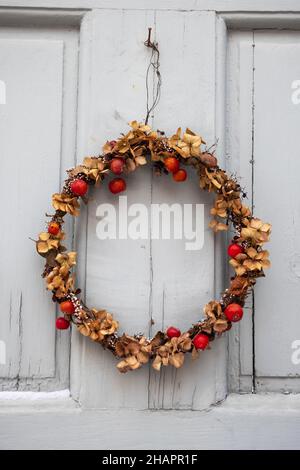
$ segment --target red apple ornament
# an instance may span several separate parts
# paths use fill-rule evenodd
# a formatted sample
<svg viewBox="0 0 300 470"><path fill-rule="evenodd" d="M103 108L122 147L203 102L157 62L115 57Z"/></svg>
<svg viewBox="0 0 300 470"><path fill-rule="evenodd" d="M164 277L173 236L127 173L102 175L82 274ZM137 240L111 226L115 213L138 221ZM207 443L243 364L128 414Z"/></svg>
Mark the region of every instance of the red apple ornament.
<svg viewBox="0 0 300 470"><path fill-rule="evenodd" d="M209 343L209 338L206 334L200 333L193 338L193 343L196 349L205 350L207 347Z"/></svg>
<svg viewBox="0 0 300 470"><path fill-rule="evenodd" d="M59 233L60 229L60 225L56 222L51 222L48 226L48 233L50 233L50 234L55 236Z"/></svg>
<svg viewBox="0 0 300 470"><path fill-rule="evenodd" d="M177 172L173 173L173 177L174 181L178 182L182 182L186 180L187 176L187 172L183 169L179 169Z"/></svg>
<svg viewBox="0 0 300 470"><path fill-rule="evenodd" d="M69 300L68 300L60 303L60 308L61 312L71 315L75 312L75 310L73 302Z"/></svg>
<svg viewBox="0 0 300 470"><path fill-rule="evenodd" d="M110 165L110 169L113 173L118 175L122 173L124 165L124 160L120 158L115 158L111 160Z"/></svg>
<svg viewBox="0 0 300 470"><path fill-rule="evenodd" d="M168 157L164 159L164 163L165 167L170 173L174 173L178 172L180 164L178 159L174 157Z"/></svg>
<svg viewBox="0 0 300 470"><path fill-rule="evenodd" d="M109 182L109 190L114 194L116 194L126 190L126 183L124 179L122 178L116 178Z"/></svg>
<svg viewBox="0 0 300 470"><path fill-rule="evenodd" d="M229 256L233 258L234 258L238 255L244 252L243 246L233 243L229 245L227 251Z"/></svg>
<svg viewBox="0 0 300 470"><path fill-rule="evenodd" d="M225 308L224 313L227 318L230 322L237 322L241 320L243 316L243 309L239 304L233 303L231 304L230 304Z"/></svg>
<svg viewBox="0 0 300 470"><path fill-rule="evenodd" d="M70 324L70 322L63 317L58 317L56 320L56 328L60 330L64 330L69 328Z"/></svg>
<svg viewBox="0 0 300 470"><path fill-rule="evenodd" d="M172 326L167 329L166 333L169 338L178 337L181 335L181 331L175 327Z"/></svg>
<svg viewBox="0 0 300 470"><path fill-rule="evenodd" d="M79 179L75 179L75 180L71 182L70 187L71 190L73 194L74 194L77 196L81 196L81 197L85 195L88 189L88 185L85 180Z"/></svg>

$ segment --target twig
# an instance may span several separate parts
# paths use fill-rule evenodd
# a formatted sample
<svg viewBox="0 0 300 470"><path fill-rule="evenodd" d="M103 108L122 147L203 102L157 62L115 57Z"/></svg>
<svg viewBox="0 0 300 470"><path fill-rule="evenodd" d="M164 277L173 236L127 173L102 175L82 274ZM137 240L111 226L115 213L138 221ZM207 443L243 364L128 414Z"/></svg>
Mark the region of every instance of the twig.
<svg viewBox="0 0 300 470"><path fill-rule="evenodd" d="M162 81L160 71L159 69L160 65L159 61L160 57L160 53L158 47L158 43L151 41L152 28L148 27L148 37L144 44L147 47L151 49L151 53L150 62L147 68L146 77L146 114L145 123L147 126L149 119L150 115L157 105L160 99ZM157 78L157 82L154 87L153 100L151 107L149 104L150 99L149 96L149 75L152 68Z"/></svg>

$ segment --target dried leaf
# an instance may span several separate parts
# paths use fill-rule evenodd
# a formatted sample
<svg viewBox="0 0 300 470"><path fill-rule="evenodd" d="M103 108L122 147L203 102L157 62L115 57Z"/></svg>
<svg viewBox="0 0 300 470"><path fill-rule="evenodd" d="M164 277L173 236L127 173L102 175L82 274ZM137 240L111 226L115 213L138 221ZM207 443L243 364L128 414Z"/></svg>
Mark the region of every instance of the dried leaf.
<svg viewBox="0 0 300 470"><path fill-rule="evenodd" d="M77 198L63 193L57 193L52 195L52 204L55 209L58 210L69 213L73 216L78 216L79 214L79 204Z"/></svg>

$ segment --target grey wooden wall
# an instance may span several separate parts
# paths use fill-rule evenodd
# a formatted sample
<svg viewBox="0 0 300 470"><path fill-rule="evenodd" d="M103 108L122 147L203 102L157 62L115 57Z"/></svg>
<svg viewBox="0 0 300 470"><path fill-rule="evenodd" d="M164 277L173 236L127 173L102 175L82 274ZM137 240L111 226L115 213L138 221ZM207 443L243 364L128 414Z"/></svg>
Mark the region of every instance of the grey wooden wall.
<svg viewBox="0 0 300 470"><path fill-rule="evenodd" d="M299 279L297 154L299 109L291 100L291 83L299 77L299 36L298 32L230 32L227 55L225 23L212 11L177 11L145 9L115 10L99 10L44 17L32 11L16 17L0 12L0 79L7 84L6 105L0 105L1 160L5 175L12 176L3 180L5 199L4 212L5 230L1 233L4 250L0 269L1 287L0 339L7 343L7 363L0 366L2 390L56 390L70 387L72 395L87 407L144 409L149 408L201 409L224 398L227 390L226 376L228 363L230 389L237 391L262 390L299 391L299 367L291 362L291 342L299 337L296 325ZM219 138L218 156L221 163L241 175L257 214L273 222L274 232L270 247L273 266L266 279L259 282L254 301L254 322L252 298L243 322L230 333L229 363L227 359L227 338L214 342L211 350L179 371L170 369L157 373L148 368L123 376L116 372L114 359L100 347L75 334L55 333L55 309L39 275L43 267L28 237L36 235L43 227L43 213L50 210L50 195L59 189L65 170L85 155L97 153L106 139L116 137L132 118L143 119L145 112L145 73L148 53L143 46L148 26L152 26L160 44L163 84L161 101L151 124L171 134L181 124L203 134L209 143ZM78 280L89 305L107 308L118 316L123 330L150 332L174 323L183 328L201 316L203 304L219 294L223 284L225 266L222 244L206 229L204 248L198 252L187 252L182 241L99 241L96 236L96 208L100 202L117 203L104 186L93 193L88 209L84 209L75 231L79 260ZM190 174L190 184L176 185L165 179L156 180L146 168L128 179L128 201L144 202L149 207L152 202L204 203L207 222L211 198L199 191L196 179Z"/></svg>

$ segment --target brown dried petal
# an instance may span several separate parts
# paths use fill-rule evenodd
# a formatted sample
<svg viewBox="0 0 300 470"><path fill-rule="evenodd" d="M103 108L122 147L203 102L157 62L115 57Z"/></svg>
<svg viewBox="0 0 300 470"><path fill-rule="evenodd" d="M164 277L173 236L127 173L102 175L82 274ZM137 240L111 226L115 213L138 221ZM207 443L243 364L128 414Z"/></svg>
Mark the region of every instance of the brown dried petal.
<svg viewBox="0 0 300 470"><path fill-rule="evenodd" d="M74 216L78 216L79 214L79 204L77 198L63 193L55 193L52 197L52 204L55 209L61 211L66 212Z"/></svg>
<svg viewBox="0 0 300 470"><path fill-rule="evenodd" d="M229 227L226 224L218 222L218 221L214 219L209 222L209 227L213 229L214 232L223 231L227 231Z"/></svg>
<svg viewBox="0 0 300 470"><path fill-rule="evenodd" d="M213 328L215 332L220 333L225 332L228 326L227 320L219 319L214 323Z"/></svg>
<svg viewBox="0 0 300 470"><path fill-rule="evenodd" d="M175 368L179 368L183 365L184 361L184 354L183 352L179 352L174 354L169 357L169 364L174 366Z"/></svg>

